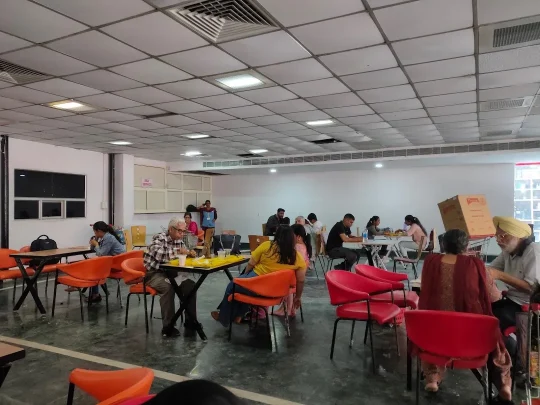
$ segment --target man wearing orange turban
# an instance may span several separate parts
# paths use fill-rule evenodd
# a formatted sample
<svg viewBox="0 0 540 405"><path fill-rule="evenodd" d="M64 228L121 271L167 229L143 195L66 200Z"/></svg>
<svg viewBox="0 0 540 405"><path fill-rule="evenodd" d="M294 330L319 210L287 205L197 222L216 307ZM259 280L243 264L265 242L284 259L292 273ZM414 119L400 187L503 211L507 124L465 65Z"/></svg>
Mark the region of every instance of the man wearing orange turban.
<svg viewBox="0 0 540 405"><path fill-rule="evenodd" d="M531 227L526 223L513 218L496 216L493 220L496 230L496 241L503 252L487 267L493 279L498 280L506 284L508 288L506 296L502 299L493 303L492 308L494 315L500 320L500 326L503 331L509 327L516 325L516 313L521 311L521 305L529 303L531 292L540 279L540 245L534 242Z"/></svg>

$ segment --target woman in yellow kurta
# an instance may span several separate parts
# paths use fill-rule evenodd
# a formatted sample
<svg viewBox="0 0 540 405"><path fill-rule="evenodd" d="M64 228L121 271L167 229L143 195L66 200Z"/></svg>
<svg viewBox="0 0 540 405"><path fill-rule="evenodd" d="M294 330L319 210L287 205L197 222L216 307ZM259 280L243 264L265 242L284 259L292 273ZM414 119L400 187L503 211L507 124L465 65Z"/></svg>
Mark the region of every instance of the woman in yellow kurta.
<svg viewBox="0 0 540 405"><path fill-rule="evenodd" d="M286 269L294 270L296 275L296 295L294 304L297 309L300 305L305 277L306 268L306 264L301 254L295 250L296 239L290 226L280 226L277 231L275 236L274 241L263 242L256 250L252 252L251 257L244 274L238 277L245 278L250 278L270 274L274 272ZM229 324L232 308L231 304L228 300L228 296L232 293L233 283L232 280L227 287L222 301L218 307L219 311L212 311L211 316L227 327ZM233 317L236 323L239 323L244 315L250 309L248 304L235 303ZM254 296L254 293L237 285L234 291L244 294Z"/></svg>

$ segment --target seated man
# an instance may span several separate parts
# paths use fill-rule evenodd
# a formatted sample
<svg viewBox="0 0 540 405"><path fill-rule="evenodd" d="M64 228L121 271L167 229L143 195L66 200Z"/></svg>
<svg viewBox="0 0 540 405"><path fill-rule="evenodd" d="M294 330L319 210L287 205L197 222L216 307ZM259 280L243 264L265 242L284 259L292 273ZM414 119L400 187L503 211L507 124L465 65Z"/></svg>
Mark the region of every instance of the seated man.
<svg viewBox="0 0 540 405"><path fill-rule="evenodd" d="M286 211L282 208L278 208L277 213L269 217L267 221L266 226L265 236L274 236L278 228L281 224L285 224L284 218L285 212Z"/></svg>
<svg viewBox="0 0 540 405"><path fill-rule="evenodd" d="M160 295L160 302L163 326L162 331L162 336L173 337L179 336L180 332L173 326L172 321L175 314L175 298L176 294L165 273L160 270L160 264L168 262L177 255L180 254L195 256L195 252L189 252L186 248L182 240L186 232L186 224L179 218L172 218L169 223L167 232L163 232L154 236L152 242L144 254L144 262L147 272L146 278L147 285L155 289ZM196 316L196 294L190 299L185 312L185 321L184 326L186 335L194 335L195 331L202 327L198 322ZM184 279L179 285L183 297L187 296L194 286L195 282L185 276Z"/></svg>
<svg viewBox="0 0 540 405"><path fill-rule="evenodd" d="M352 214L349 213L344 216L343 220L336 223L332 228L328 236L328 239L326 243L326 251L329 257L333 259L342 258L346 259L345 260L340 268L336 267L336 269L346 270L350 271L352 267L358 259L358 251L343 247L343 242L361 242L363 241L362 237L351 237L351 231L350 229L354 222L355 218Z"/></svg>
<svg viewBox="0 0 540 405"><path fill-rule="evenodd" d="M494 280L498 280L508 285L508 290L504 298L491 304L493 313L500 321L500 326L503 331L509 327L516 325L516 313L521 311L521 305L529 303L530 296L534 285L538 283L540 276L540 245L533 243L532 230L528 224L510 217L500 217L496 216L493 220L496 227L496 241L503 252L487 267Z"/></svg>

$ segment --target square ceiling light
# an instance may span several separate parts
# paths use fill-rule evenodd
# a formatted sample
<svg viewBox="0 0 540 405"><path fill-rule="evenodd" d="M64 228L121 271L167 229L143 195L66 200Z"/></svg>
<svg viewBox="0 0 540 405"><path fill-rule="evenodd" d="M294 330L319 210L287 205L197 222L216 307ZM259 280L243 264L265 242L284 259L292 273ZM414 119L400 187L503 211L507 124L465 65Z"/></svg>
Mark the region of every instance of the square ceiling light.
<svg viewBox="0 0 540 405"><path fill-rule="evenodd" d="M93 112L103 110L103 108L98 108L82 102L73 100L64 100L62 101L58 101L45 104L50 107L66 111L69 111L77 113L82 113Z"/></svg>
<svg viewBox="0 0 540 405"><path fill-rule="evenodd" d="M306 124L310 126L326 126L334 124L334 121L330 119L326 119L326 120L307 121Z"/></svg>
<svg viewBox="0 0 540 405"><path fill-rule="evenodd" d="M210 136L211 135L201 134L187 134L189 135L184 135L185 138L194 139L198 139L209 138Z"/></svg>
<svg viewBox="0 0 540 405"><path fill-rule="evenodd" d="M246 70L244 71L240 71L216 75L205 78L205 80L230 92L235 92L253 89L258 89L276 85L276 84L259 73L253 70Z"/></svg>

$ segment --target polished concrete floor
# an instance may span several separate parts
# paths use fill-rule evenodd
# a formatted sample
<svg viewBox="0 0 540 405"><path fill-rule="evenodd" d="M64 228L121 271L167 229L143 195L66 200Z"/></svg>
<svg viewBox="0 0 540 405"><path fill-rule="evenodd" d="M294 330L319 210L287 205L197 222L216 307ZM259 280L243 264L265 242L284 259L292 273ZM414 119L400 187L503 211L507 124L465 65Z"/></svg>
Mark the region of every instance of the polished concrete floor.
<svg viewBox="0 0 540 405"><path fill-rule="evenodd" d="M377 373L373 374L370 347L363 344L364 326L357 323L354 346L349 348L350 323L340 322L333 361L328 358L336 310L330 305L324 281L309 273L303 300L305 323L298 318L292 321L291 336L287 338L282 320L274 317L274 325L277 337L272 352L266 345L266 329L263 321L256 332L249 330L247 325L233 327L233 341L228 343L226 329L211 319L209 314L219 302L228 281L223 273L218 273L208 277L198 294L198 313L208 338L206 343L195 337L161 338L161 321L153 318L149 335L145 333L142 300L132 299L128 327L124 327L124 314L115 298L110 299L110 313L106 314L104 302L84 309L85 321L81 323L77 293L73 294L68 302L66 293L60 287L56 317L51 319L52 282L46 298L43 283L39 284L39 293L46 305L48 314L40 317L31 298L27 299L19 312L12 312L11 289L8 283L0 293L0 339L14 338L29 342L26 358L13 364L12 369L0 391L0 404L31 404L40 405L65 404L69 372L76 367L103 370L115 369L113 361L149 367L160 371L151 391L156 392L184 377L209 379L229 387L244 390L242 394L248 404L265 403L269 404L350 405L364 404L377 405L414 404L414 395L405 389L406 372L404 327L398 329L402 356L396 354L394 329L375 327L374 334ZM432 396L422 393L423 403L442 404L476 404L481 396L481 387L469 371L451 371L437 395ZM96 402L78 391L75 404L94 404ZM110 291L114 291L115 282L109 282ZM123 296L128 293L123 286Z"/></svg>

